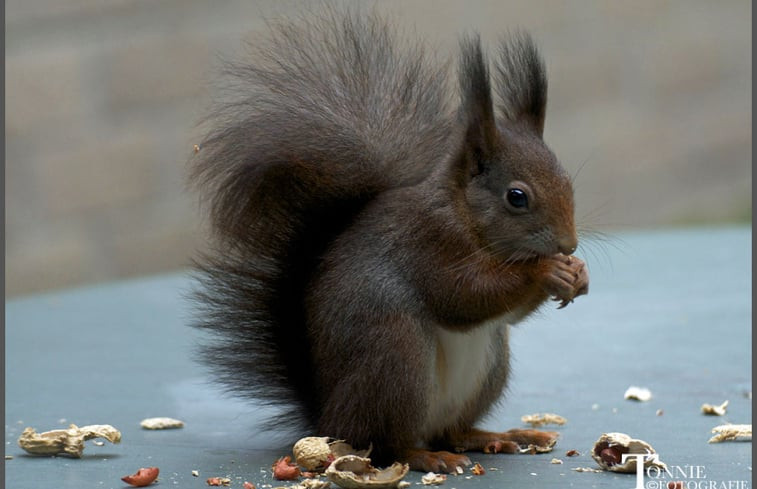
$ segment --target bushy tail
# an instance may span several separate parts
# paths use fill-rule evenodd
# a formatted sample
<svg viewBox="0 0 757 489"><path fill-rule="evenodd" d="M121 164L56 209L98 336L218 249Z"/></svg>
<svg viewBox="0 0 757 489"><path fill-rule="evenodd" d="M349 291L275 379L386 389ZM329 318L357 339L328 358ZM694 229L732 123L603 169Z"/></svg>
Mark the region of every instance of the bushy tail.
<svg viewBox="0 0 757 489"><path fill-rule="evenodd" d="M417 40L404 42L377 14L346 13L327 10L325 14L310 14L298 22L270 24L270 36L251 47L251 62L228 65L230 97L207 119L212 128L192 163L191 178L206 202L215 239L213 250L198 260L199 308L197 326L213 333L213 340L203 348L203 356L230 392L274 403L290 403L299 408L299 418L314 424L318 414L304 318L304 292L320 254L365 204L385 189L416 182L428 174L435 163L444 158L453 120L450 116L445 66L430 61Z"/></svg>

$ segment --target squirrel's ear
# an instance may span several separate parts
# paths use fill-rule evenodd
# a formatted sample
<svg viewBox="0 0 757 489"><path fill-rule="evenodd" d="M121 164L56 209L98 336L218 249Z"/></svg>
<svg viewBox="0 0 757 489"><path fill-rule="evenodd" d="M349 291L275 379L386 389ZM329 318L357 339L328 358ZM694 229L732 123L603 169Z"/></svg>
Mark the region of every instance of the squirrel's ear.
<svg viewBox="0 0 757 489"><path fill-rule="evenodd" d="M461 42L461 60L459 70L459 77L461 96L461 116L465 129L465 135L460 164L465 167L466 172L476 172L476 166L481 165L494 151L497 138L497 132L494 114L489 70L483 53L479 35L464 38Z"/></svg>
<svg viewBox="0 0 757 489"><path fill-rule="evenodd" d="M547 78L544 63L531 36L525 32L519 31L502 40L500 46L500 54L496 67L496 88L500 101L499 109L503 117L513 123L526 127L542 138L543 133L547 99Z"/></svg>

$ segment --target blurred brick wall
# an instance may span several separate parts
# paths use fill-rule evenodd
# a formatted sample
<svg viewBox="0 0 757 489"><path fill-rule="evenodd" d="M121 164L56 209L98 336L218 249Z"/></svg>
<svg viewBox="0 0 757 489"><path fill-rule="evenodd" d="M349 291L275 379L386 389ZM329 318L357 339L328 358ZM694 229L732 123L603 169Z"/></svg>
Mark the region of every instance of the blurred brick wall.
<svg viewBox="0 0 757 489"><path fill-rule="evenodd" d="M220 56L235 57L242 53L242 39L261 27L261 17L297 10L298 2L223 0L7 0L6 5L6 292L11 295L63 286L159 272L184 267L203 240L197 201L185 188L185 163L199 135L194 125L207 108ZM614 2L396 0L380 4L445 50L454 48L459 33L478 28L487 40L516 25L531 30L541 46L550 72L550 97L545 138L577 179L578 217L587 225L601 230L632 226L650 226L750 219L751 202L751 2L662 1Z"/></svg>

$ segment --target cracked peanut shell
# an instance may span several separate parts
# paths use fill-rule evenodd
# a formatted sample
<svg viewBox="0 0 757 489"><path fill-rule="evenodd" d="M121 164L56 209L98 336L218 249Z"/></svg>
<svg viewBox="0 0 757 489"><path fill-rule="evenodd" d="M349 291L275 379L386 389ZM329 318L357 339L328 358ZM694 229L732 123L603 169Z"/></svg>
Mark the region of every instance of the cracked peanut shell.
<svg viewBox="0 0 757 489"><path fill-rule="evenodd" d="M409 465L396 462L385 469L378 469L372 466L370 459L353 455L346 455L338 458L332 462L326 470L326 476L333 483L345 489L360 489L364 488L377 489L392 489L396 488L409 471Z"/></svg>
<svg viewBox="0 0 757 489"><path fill-rule="evenodd" d="M81 427L71 424L68 429L61 429L38 433L31 427L27 427L22 433L18 440L18 445L30 454L39 455L68 455L74 457L81 458L84 447L84 441L95 438L103 438L114 444L119 443L121 439L121 433L111 425L90 425Z"/></svg>
<svg viewBox="0 0 757 489"><path fill-rule="evenodd" d="M631 438L628 434L614 432L602 434L599 439L595 442L591 452L592 457L603 470L627 473L635 473L637 465L636 457L627 458L625 462L622 461L622 454L655 454L657 453L651 445L645 441ZM653 466L664 470L667 466L662 462L658 460L646 459L643 465L648 468Z"/></svg>

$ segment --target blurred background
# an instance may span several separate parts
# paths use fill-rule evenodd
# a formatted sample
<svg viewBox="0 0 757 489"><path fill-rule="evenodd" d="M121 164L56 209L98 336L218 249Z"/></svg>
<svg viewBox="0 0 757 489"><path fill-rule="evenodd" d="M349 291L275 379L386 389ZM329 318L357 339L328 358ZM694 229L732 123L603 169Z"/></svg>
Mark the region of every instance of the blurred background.
<svg viewBox="0 0 757 489"><path fill-rule="evenodd" d="M303 2L231 0L6 0L6 184L6 296L182 269L206 240L197 196L186 190L185 174L193 146L202 139L196 123L211 103L222 58L238 59L244 55L244 41L263 28L263 19L298 11ZM751 223L751 2L744 0L721 2L639 0L632 2L534 0L385 0L378 5L444 52L455 50L459 34L478 29L488 41L517 26L532 31L547 62L550 86L545 139L576 179L577 219L583 226L610 234L627 229Z"/></svg>

